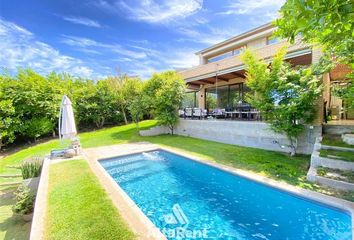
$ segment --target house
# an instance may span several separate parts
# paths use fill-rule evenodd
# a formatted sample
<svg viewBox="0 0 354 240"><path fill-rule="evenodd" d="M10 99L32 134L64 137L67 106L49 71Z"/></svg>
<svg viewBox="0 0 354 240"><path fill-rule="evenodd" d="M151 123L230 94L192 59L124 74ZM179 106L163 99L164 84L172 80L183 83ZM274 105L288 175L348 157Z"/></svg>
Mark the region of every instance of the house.
<svg viewBox="0 0 354 240"><path fill-rule="evenodd" d="M252 48L259 57L270 61L279 48L287 44L287 41L272 37L272 33L277 28L270 23L268 23L209 47L196 53L199 57L199 65L179 72L185 80L188 87L187 100L184 107L198 107L209 111L215 108L233 110L240 102L244 102L244 98L245 94L248 90L245 84L245 67L241 59L240 54L243 48ZM333 119L354 119L354 111L350 110L344 114L343 109L345 106L342 100L330 94L330 86L335 85L346 84L345 77L349 70L345 65L339 65L329 73L323 75L324 89L323 99L319 99L319 111L318 116L314 124L321 125L324 120L324 109L323 104L326 104L325 108L331 111ZM293 65L308 65L318 62L322 54L320 48L309 45L302 42L299 36L293 45L289 45L285 59Z"/></svg>
<svg viewBox="0 0 354 240"><path fill-rule="evenodd" d="M258 56L269 62L281 46L288 45L287 52L285 59L294 66L301 65L308 65L318 62L322 53L320 48L303 43L300 37L296 38L294 44L290 44L284 39L273 38L272 34L276 28L273 24L268 23L209 47L196 53L199 57L199 66L179 71L187 85L187 93L183 107L205 109L209 114L214 115L213 121L182 119L175 130L177 134L189 136L238 145L247 146L279 151L288 151L289 142L285 136L277 134L270 130L269 125L261 121L246 121L250 120L261 120L257 111L248 109L244 114L234 110L245 104L245 94L249 90L245 83L245 68L240 55L244 47L252 48ZM331 84L346 84L345 79L348 70L345 65L340 65L330 72L323 75L324 90L323 95L318 101L318 114L312 125L308 126L298 140L297 152L311 154L316 137L321 136L323 123L328 110L332 110L332 116L337 119L354 118L354 114L349 111L343 114L343 101L337 97L331 95ZM221 110L223 118L217 119L218 114L215 109ZM226 120L230 119L243 121L225 121L225 115Z"/></svg>

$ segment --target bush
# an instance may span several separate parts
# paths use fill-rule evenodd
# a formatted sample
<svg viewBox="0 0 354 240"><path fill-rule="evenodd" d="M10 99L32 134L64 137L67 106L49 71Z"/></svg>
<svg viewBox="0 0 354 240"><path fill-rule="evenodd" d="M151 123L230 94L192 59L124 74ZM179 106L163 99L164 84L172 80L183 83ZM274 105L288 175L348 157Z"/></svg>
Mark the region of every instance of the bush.
<svg viewBox="0 0 354 240"><path fill-rule="evenodd" d="M39 137L49 133L53 130L54 126L54 124L49 119L45 118L35 118L28 120L25 124L25 125L23 133L27 136L34 139L35 142L38 137Z"/></svg>
<svg viewBox="0 0 354 240"><path fill-rule="evenodd" d="M36 157L28 160L25 160L20 166L23 179L25 179L37 177L40 175L43 163L43 159L41 158Z"/></svg>
<svg viewBox="0 0 354 240"><path fill-rule="evenodd" d="M16 197L16 202L12 209L14 213L24 215L29 214L33 212L35 197L34 195L30 193L30 189L28 187L21 185L17 190L15 193Z"/></svg>

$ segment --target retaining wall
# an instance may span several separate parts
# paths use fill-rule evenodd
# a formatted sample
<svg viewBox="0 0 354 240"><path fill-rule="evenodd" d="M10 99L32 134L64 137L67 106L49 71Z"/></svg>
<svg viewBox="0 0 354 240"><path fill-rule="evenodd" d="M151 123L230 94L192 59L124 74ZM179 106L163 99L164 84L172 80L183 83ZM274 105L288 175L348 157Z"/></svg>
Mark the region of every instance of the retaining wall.
<svg viewBox="0 0 354 240"><path fill-rule="evenodd" d="M192 137L224 143L270 150L286 152L290 152L290 150L287 146L289 142L285 135L278 134L271 130L269 125L263 122L236 121L216 120L189 120L181 119L174 130L175 134L179 135ZM297 148L298 153L310 154L312 152L316 137L320 136L322 131L322 126L316 126L312 127L308 126L304 132L299 138ZM149 136L169 133L168 129L164 127L156 127L149 130L140 131L140 134L144 136Z"/></svg>

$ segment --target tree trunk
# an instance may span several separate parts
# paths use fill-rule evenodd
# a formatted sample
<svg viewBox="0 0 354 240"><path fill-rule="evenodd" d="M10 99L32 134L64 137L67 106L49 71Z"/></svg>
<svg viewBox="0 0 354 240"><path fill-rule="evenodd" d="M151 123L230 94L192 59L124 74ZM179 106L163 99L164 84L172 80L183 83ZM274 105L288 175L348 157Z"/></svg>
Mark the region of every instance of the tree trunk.
<svg viewBox="0 0 354 240"><path fill-rule="evenodd" d="M96 127L98 128L102 128L105 122L105 118L104 117L100 117L102 118L98 119L98 121L96 121Z"/></svg>
<svg viewBox="0 0 354 240"><path fill-rule="evenodd" d="M169 127L171 131L171 135L174 135L174 129L173 125Z"/></svg>
<svg viewBox="0 0 354 240"><path fill-rule="evenodd" d="M297 141L292 138L289 138L290 142L290 149L291 147L290 156L292 157L296 155L296 149L295 142Z"/></svg>
<svg viewBox="0 0 354 240"><path fill-rule="evenodd" d="M125 124L126 126L128 123L125 111L124 107L121 107L121 109L123 116Z"/></svg>

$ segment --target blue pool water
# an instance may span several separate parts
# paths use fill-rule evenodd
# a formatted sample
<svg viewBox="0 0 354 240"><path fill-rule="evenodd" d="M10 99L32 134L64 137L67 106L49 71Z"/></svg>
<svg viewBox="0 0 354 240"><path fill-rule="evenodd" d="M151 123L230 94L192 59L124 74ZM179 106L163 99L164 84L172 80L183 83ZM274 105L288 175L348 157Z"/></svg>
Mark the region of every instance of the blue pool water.
<svg viewBox="0 0 354 240"><path fill-rule="evenodd" d="M109 159L100 161L101 164L112 177L130 197L150 220L170 239L235 239L239 240L254 239L272 239L276 240L291 239L298 240L302 239L347 240L352 239L351 230L351 217L346 213L336 209L297 197L287 193L194 161L162 150Z"/></svg>

